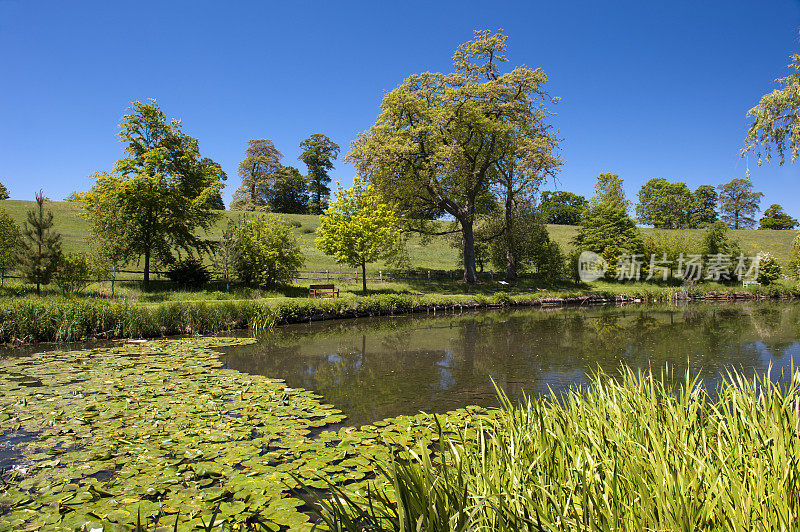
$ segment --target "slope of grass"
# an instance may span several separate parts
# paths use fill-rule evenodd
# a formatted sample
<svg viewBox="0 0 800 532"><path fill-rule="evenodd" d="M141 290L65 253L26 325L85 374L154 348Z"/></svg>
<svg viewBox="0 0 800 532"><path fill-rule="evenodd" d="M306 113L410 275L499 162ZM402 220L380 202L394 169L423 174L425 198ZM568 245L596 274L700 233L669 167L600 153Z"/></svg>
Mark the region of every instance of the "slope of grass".
<svg viewBox="0 0 800 532"><path fill-rule="evenodd" d="M458 252L451 244L453 236L436 236L425 244L417 237L411 237L408 248L411 267L422 270L457 270ZM315 232L319 225L319 218L314 215L283 215L287 220L301 224L295 231L306 259L304 270L354 271L348 267L336 264L333 259L319 252L314 245ZM768 251L784 264L788 261L791 241L797 233L793 231L765 230L738 230L731 233L741 241L743 250L747 254L754 254L760 251ZM87 250L88 222L80 216L76 205L69 202L49 202L48 207L53 211L57 230L63 234L65 251L78 251ZM576 226L548 225L550 236L566 251L572 250L571 242L577 232ZM0 202L0 208L4 209L20 224L24 222L26 211L32 207L33 201L7 200ZM703 233L701 229L681 230L658 230L644 227L643 235L658 234L678 235L689 242L699 242ZM224 211L215 225L206 237L212 240L218 240L227 221L237 219L243 214L239 212ZM370 271L393 269L384 263L377 263L367 266ZM447 222L441 222L444 229Z"/></svg>

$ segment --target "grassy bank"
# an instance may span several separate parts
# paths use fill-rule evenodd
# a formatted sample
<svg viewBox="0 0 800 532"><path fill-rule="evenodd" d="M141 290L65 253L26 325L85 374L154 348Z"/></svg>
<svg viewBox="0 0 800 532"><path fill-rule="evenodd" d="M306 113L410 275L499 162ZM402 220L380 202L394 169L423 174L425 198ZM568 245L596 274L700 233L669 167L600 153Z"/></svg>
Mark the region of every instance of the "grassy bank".
<svg viewBox="0 0 800 532"><path fill-rule="evenodd" d="M505 400L499 415L476 424L443 422L443 429L460 435L427 439L406 448L401 460L383 465L380 477L371 490L345 490L332 483L333 497L324 500L320 514L330 529L342 531L453 530L517 531L650 530L674 531L795 530L800 522L800 438L800 372L795 372L788 387L775 386L767 377L750 382L733 373L714 399L688 375L681 387L667 386L663 378L649 373L635 375L628 369L618 381L597 375L585 390L573 389L563 397L538 397L518 406Z"/></svg>
<svg viewBox="0 0 800 532"><path fill-rule="evenodd" d="M415 237L411 238L408 249L410 262L417 269L452 270L458 263L458 251L451 246L452 236L439 236L426 243ZM797 231L763 230L734 230L731 235L740 240L745 254L753 255L760 251L768 251L784 264L789 260L790 244ZM283 215L295 224L294 230L306 259L304 269L338 271L344 269L329 257L319 252L314 245L315 232L320 223L318 217L313 215ZM88 222L79 216L76 206L69 202L51 202L47 205L54 212L55 228L64 234L64 248L68 251L87 251ZM643 228L644 236L662 234L680 238L690 244L699 244L704 231L699 229L681 230L661 230ZM548 225L548 233L566 251L571 250L571 242L577 232L576 226ZM0 207L6 210L19 225L23 223L26 211L32 207L33 201L5 200L0 202ZM228 219L238 219L240 212L223 211L221 217L206 237L212 240L218 240ZM381 263L370 265L370 271L392 269Z"/></svg>
<svg viewBox="0 0 800 532"><path fill-rule="evenodd" d="M785 282L769 286L741 288L708 283L689 288L660 286L644 283L625 284L597 283L590 285L569 285L548 289L517 288L506 291L491 285L468 286L469 293L434 291L426 293L377 293L365 296L347 293L340 299L312 299L297 297L284 297L236 299L169 300L157 302L135 302L123 299L107 300L90 297L24 297L0 299L0 342L69 342L92 338L155 337L188 334L209 334L236 329L250 328L259 331L276 325L314 320L348 318L418 312L430 312L500 307L584 304L620 302L669 302L708 299L739 299L800 297L800 290L796 283Z"/></svg>

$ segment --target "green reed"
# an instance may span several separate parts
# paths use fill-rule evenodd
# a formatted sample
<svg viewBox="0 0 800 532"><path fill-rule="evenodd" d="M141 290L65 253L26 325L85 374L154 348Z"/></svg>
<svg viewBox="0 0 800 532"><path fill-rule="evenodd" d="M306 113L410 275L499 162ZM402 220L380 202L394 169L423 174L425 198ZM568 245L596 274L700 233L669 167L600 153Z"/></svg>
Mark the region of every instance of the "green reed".
<svg viewBox="0 0 800 532"><path fill-rule="evenodd" d="M508 530L568 531L800 530L800 371L792 372L790 384L778 387L767 376L748 379L733 371L712 399L698 381L687 376L676 387L668 376L625 370L619 379L596 374L586 389L575 389L557 397L552 395L513 404L501 393L502 410L482 425L444 428L458 431L459 437L441 437L408 449L380 471L380 476L368 492L353 492L331 485L332 496L321 500L318 511L321 524L332 530L407 531Z"/></svg>

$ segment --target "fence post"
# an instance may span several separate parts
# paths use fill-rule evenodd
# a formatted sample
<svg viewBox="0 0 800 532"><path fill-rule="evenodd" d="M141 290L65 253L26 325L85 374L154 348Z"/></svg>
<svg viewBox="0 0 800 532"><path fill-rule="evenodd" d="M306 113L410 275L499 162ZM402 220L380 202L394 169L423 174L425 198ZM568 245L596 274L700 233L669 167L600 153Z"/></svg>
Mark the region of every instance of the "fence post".
<svg viewBox="0 0 800 532"><path fill-rule="evenodd" d="M329 270L326 269L326 281L327 281L331 280L329 278Z"/></svg>
<svg viewBox="0 0 800 532"><path fill-rule="evenodd" d="M427 277L429 281L431 278L431 273L429 269L427 272Z"/></svg>
<svg viewBox="0 0 800 532"><path fill-rule="evenodd" d="M383 279L382 270L379 270L379 278L380 282L383 282Z"/></svg>
<svg viewBox="0 0 800 532"><path fill-rule="evenodd" d="M357 285L358 282L358 272L356 269L355 276L355 281Z"/></svg>

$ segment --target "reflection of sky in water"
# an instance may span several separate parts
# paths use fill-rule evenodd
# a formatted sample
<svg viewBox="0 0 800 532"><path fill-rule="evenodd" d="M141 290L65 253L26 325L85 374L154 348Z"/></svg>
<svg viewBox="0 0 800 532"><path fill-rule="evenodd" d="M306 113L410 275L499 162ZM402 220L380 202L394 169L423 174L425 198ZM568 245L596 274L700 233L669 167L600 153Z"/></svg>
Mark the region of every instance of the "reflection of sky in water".
<svg viewBox="0 0 800 532"><path fill-rule="evenodd" d="M649 307L588 309L548 312L524 310L429 318L414 316L286 327L276 331L271 343L230 349L227 361L231 368L284 379L289 386L310 388L347 413L350 424L366 423L395 415L445 411L471 404L497 406L495 383L513 399L586 385L590 374L598 368L617 376L623 362L635 370L651 368L658 373L668 366L674 383L679 384L688 368L692 375L700 374L709 391L716 389L728 369L740 369L748 379L772 366L772 377L777 380L783 370L787 375L793 360L800 360L800 344L797 337L800 305L772 302L768 304L700 305L652 311Z"/></svg>

